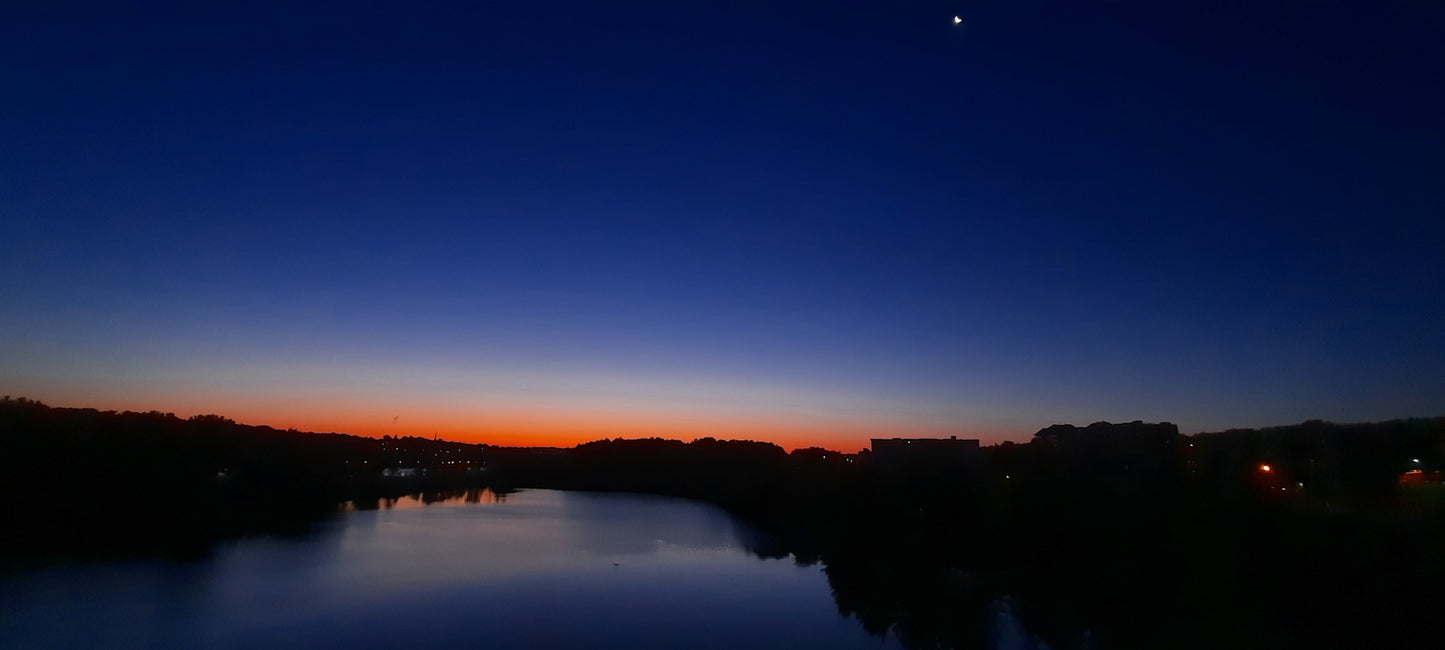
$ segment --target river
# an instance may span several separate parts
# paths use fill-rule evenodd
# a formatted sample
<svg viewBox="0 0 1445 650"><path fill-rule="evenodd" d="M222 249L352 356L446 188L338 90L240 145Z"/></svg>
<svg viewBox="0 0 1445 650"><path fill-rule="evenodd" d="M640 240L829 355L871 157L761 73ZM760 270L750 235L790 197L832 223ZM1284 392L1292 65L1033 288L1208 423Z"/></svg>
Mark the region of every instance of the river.
<svg viewBox="0 0 1445 650"><path fill-rule="evenodd" d="M755 533L727 514L706 504L652 496L528 490L502 495L483 490L430 504L414 497L385 502L378 509L352 511L319 523L302 536L247 538L224 543L205 558L185 561L137 560L56 566L13 573L0 579L0 648L307 648L462 647L513 648L895 648L895 637L867 635L857 621L840 615L821 567L784 559L767 559L749 551Z"/></svg>

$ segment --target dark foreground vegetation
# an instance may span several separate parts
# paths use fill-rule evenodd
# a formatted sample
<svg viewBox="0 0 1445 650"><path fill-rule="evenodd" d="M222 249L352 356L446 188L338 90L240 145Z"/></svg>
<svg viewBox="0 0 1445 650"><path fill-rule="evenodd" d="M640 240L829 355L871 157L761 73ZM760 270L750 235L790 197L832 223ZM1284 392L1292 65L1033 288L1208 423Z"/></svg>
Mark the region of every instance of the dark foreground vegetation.
<svg viewBox="0 0 1445 650"><path fill-rule="evenodd" d="M1445 493L1438 470L1445 459L1445 418L1353 425L1311 422L1285 427L1180 436L1173 424L1061 425L1041 430L1030 444L905 446L854 454L735 441L609 440L563 449L502 448L414 438L379 439L244 426L213 415L182 420L167 414L61 409L9 398L0 403L0 431L9 461L3 485L14 498L4 552L10 562L101 554L204 553L214 539L241 534L297 531L346 502L361 508L396 495L484 486L633 491L689 497L723 506L767 534L750 539L755 554L824 565L839 608L876 634L891 630L910 647L984 647L995 621L989 609L1006 605L1052 648L1367 648L1434 643L1442 636L1445 575Z"/></svg>
<svg viewBox="0 0 1445 650"><path fill-rule="evenodd" d="M379 439L341 434L319 434L242 425L215 414L184 419L162 412L135 413L47 407L37 401L6 397L0 401L0 445L4 446L5 470L0 476L0 489L10 496L11 527L2 540L4 556L12 559L147 554L183 555L206 552L216 539L243 534L299 532L346 500L364 507L386 497L480 486L486 447L412 437Z"/></svg>

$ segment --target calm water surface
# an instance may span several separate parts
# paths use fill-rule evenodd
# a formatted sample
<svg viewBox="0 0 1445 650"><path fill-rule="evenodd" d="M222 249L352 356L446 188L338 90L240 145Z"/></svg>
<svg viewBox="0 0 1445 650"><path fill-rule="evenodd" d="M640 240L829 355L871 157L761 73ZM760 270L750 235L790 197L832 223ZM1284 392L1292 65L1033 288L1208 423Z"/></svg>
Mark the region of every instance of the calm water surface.
<svg viewBox="0 0 1445 650"><path fill-rule="evenodd" d="M409 497L378 510L356 511L318 525L311 535L287 539L258 538L229 542L208 559L191 562L138 561L45 569L0 577L0 648L480 647L506 648L897 648L895 638L868 636L855 619L840 617L822 568L749 554L750 530L720 510L695 502L646 496L528 490L497 498L489 491L429 506Z"/></svg>

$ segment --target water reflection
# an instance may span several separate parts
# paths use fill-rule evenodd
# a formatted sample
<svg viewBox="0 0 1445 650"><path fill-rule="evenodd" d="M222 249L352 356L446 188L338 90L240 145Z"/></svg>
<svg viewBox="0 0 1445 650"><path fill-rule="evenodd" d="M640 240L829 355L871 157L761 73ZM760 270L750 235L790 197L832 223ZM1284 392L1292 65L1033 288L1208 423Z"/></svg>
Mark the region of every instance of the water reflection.
<svg viewBox="0 0 1445 650"><path fill-rule="evenodd" d="M67 567L0 578L0 647L188 647L421 646L551 647L850 648L898 647L896 640L871 636L836 611L822 570L785 560L765 560L749 552L739 533L746 528L711 506L666 498L534 490L502 495L480 491L437 497L409 497L368 509L355 504L346 515L319 523L311 535L300 538L252 538L224 544L208 560L186 563L147 561Z"/></svg>
<svg viewBox="0 0 1445 650"><path fill-rule="evenodd" d="M420 508L430 506L449 506L504 503L509 492L505 491L497 491L490 488L472 488L410 494L397 497L387 497L365 500L354 500L343 502L337 509L341 512L351 512L384 509L397 509Z"/></svg>
<svg viewBox="0 0 1445 650"><path fill-rule="evenodd" d="M191 562L127 562L63 568L0 579L0 647L259 647L344 644L357 646L471 644L492 647L772 647L1047 648L1027 630L1013 604L984 588L972 575L862 542L824 555L793 555L786 544L711 506L666 497L539 490L500 493L480 488L347 504L345 514L314 524L305 535L241 539L221 544L206 560Z"/></svg>
<svg viewBox="0 0 1445 650"><path fill-rule="evenodd" d="M991 626L992 647L996 650L1051 650L1048 644L1024 628L1017 615L1012 601L1007 597L997 599L991 603L988 609ZM1081 639L1079 649L1083 650L1089 647L1087 635Z"/></svg>

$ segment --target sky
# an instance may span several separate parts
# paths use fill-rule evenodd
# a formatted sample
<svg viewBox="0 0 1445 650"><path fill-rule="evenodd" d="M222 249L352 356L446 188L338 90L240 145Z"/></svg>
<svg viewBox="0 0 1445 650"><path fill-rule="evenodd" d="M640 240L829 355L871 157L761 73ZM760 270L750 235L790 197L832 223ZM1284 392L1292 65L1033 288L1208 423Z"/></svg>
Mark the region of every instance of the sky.
<svg viewBox="0 0 1445 650"><path fill-rule="evenodd" d="M948 436L1021 441L1054 422L1172 421L1185 433L1322 419L1344 422L1445 415L1445 38L1445 4L1432 1L1263 0L675 1L527 2L17 3L0 11L0 392L64 406L222 414L248 424L372 435L422 435L501 444L566 445L604 437L746 438L855 451L873 437Z"/></svg>

